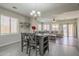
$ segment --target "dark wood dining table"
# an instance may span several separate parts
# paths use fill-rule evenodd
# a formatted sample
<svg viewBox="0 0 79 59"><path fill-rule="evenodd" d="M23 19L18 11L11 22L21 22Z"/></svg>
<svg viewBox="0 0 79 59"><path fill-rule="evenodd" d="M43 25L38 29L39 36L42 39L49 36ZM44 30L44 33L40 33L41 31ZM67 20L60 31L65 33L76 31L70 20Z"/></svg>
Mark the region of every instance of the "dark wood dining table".
<svg viewBox="0 0 79 59"><path fill-rule="evenodd" d="M39 39L40 51L40 55L44 55L45 54L44 51L44 44L43 46L44 42L44 39L47 38L48 42L48 49L47 49L49 52L49 41L50 37L53 37L51 36L56 37L56 35L52 34L36 34L37 38Z"/></svg>
<svg viewBox="0 0 79 59"><path fill-rule="evenodd" d="M38 39L39 45L39 52L42 57L45 53L44 48L47 47L48 52L49 50L49 43L50 37L53 37L51 36L56 37L56 35L52 34L42 33L44 34L39 33L35 33L34 34L36 37L37 41ZM26 33L25 34L27 35L24 36L29 37L27 36L28 34L32 34L34 33ZM47 46L44 47L44 43L46 44L47 41ZM44 41L45 41L46 42L44 42Z"/></svg>

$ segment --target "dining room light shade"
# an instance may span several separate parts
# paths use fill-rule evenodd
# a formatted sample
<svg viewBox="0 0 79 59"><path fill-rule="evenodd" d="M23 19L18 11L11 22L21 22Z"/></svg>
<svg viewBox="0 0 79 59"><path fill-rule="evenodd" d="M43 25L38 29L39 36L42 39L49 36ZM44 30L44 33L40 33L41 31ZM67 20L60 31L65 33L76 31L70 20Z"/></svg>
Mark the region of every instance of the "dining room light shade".
<svg viewBox="0 0 79 59"><path fill-rule="evenodd" d="M33 14L31 11L30 15L32 16Z"/></svg>
<svg viewBox="0 0 79 59"><path fill-rule="evenodd" d="M37 14L40 15L40 11L38 11Z"/></svg>
<svg viewBox="0 0 79 59"><path fill-rule="evenodd" d="M41 12L40 14L40 11L36 11L32 10L33 11L29 14L34 17L40 16Z"/></svg>
<svg viewBox="0 0 79 59"><path fill-rule="evenodd" d="M32 10L32 12L34 15L36 11Z"/></svg>

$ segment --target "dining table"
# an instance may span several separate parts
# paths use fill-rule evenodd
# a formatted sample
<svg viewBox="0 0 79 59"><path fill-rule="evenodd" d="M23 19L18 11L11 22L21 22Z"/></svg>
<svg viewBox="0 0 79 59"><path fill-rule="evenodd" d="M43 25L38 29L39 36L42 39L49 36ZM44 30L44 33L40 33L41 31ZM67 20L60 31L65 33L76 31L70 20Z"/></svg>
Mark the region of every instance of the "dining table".
<svg viewBox="0 0 79 59"><path fill-rule="evenodd" d="M47 34L48 33L40 34L40 33L35 34L38 40L39 40L40 55L44 55L46 53L44 52L44 42L46 42L47 41L47 49L49 51L49 41L51 37L53 37L56 38L56 35L53 34ZM45 38L47 38L45 39ZM44 41L45 40L45 41ZM46 47L46 46L45 47Z"/></svg>

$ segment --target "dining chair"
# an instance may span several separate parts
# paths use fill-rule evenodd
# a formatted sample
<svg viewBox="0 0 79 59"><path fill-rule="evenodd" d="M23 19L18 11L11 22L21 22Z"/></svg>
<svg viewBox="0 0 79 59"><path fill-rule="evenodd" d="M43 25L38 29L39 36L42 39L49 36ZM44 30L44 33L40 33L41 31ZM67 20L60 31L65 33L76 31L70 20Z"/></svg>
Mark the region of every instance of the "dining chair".
<svg viewBox="0 0 79 59"><path fill-rule="evenodd" d="M29 39L30 37L29 44L29 57L31 54L31 52L34 47L36 54L37 56L37 52L40 52L38 41L36 37L35 33L31 33L30 35L29 33Z"/></svg>
<svg viewBox="0 0 79 59"><path fill-rule="evenodd" d="M29 41L28 42L29 38L30 37L26 34L28 33L21 33L21 51L23 52L24 47L26 47L26 53L28 53L28 49Z"/></svg>

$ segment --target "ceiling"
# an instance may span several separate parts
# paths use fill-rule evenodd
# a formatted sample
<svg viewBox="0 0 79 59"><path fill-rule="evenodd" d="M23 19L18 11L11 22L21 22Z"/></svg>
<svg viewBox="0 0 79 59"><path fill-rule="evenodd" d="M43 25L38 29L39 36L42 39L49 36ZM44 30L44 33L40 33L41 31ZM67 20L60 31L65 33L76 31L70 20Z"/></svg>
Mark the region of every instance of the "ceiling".
<svg viewBox="0 0 79 59"><path fill-rule="evenodd" d="M5 8L9 10L13 11L25 16L30 16L30 12L33 10L40 11L41 13L41 17L52 17L54 15L59 14L70 11L79 10L79 4L75 3L0 3L0 7ZM13 9L13 7L14 7L14 8Z"/></svg>

